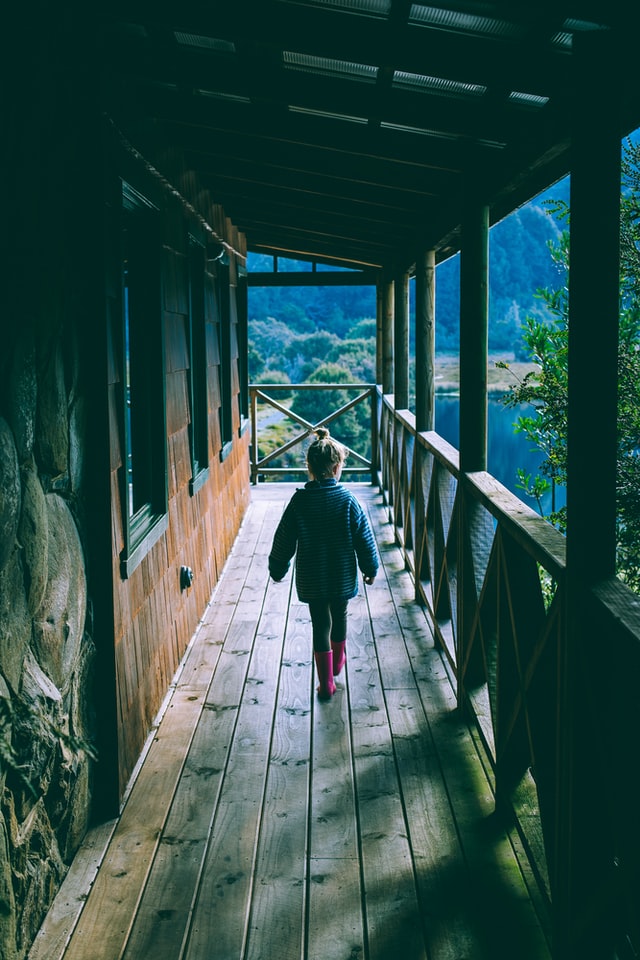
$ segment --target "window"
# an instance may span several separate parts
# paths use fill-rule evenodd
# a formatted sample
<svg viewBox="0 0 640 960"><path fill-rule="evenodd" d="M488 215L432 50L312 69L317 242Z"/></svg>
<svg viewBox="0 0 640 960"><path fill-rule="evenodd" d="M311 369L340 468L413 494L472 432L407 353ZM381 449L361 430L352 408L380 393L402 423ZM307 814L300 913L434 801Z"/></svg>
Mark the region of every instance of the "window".
<svg viewBox="0 0 640 960"><path fill-rule="evenodd" d="M219 410L220 422L221 447L220 458L224 460L230 451L232 442L231 369L231 305L229 274L229 268L222 264L217 264L217 281L216 285L218 312L218 318L220 397L220 406Z"/></svg>
<svg viewBox="0 0 640 960"><path fill-rule="evenodd" d="M123 432L125 461L123 503L125 547L122 558L122 574L127 576L166 527L167 496L166 427L164 377L164 354L160 275L161 254L158 210L129 184L123 183L122 202L122 306L124 414Z"/></svg>
<svg viewBox="0 0 640 960"><path fill-rule="evenodd" d="M238 276L236 292L237 314L237 333L239 392L240 435L249 427L249 393L248 386L249 382L248 359L248 288L246 267L238 267Z"/></svg>
<svg viewBox="0 0 640 960"><path fill-rule="evenodd" d="M205 295L204 284L205 262L205 248L201 242L189 235L188 248L189 311L189 387L190 415L189 434L192 470L190 489L193 495L205 481L208 475L208 414L207 391L207 359L205 321Z"/></svg>

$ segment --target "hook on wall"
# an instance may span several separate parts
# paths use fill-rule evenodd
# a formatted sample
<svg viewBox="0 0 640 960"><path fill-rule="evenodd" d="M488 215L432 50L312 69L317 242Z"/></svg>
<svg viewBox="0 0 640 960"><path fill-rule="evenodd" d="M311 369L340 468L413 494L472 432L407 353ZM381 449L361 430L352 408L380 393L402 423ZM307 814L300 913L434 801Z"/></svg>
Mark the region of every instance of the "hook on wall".
<svg viewBox="0 0 640 960"><path fill-rule="evenodd" d="M180 589L183 590L187 589L192 586L193 578L193 572L191 568L183 565L180 569Z"/></svg>

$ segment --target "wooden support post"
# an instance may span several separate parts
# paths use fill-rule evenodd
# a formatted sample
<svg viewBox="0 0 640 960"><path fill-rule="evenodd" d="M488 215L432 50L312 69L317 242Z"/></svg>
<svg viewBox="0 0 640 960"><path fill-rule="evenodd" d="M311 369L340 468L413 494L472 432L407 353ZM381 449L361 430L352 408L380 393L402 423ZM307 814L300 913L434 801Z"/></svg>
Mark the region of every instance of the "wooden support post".
<svg viewBox="0 0 640 960"><path fill-rule="evenodd" d="M462 472L482 471L487 469L487 389L488 335L488 242L489 208L475 198L469 198L466 203L461 252L460 306L460 467Z"/></svg>
<svg viewBox="0 0 640 960"><path fill-rule="evenodd" d="M409 304L408 300L409 278L408 273L404 272L397 275L395 283L394 326L394 380L395 410L407 409L409 405Z"/></svg>
<svg viewBox="0 0 640 960"><path fill-rule="evenodd" d="M435 377L435 250L424 250L417 259L416 268L416 331L415 410L417 431L433 431L435 422L435 395L434 391Z"/></svg>
<svg viewBox="0 0 640 960"><path fill-rule="evenodd" d="M416 259L416 321L415 408L417 432L433 431L435 422L435 250L422 250ZM416 600L421 600L420 582L427 566L424 557L426 510L423 479L425 449L420 443L416 442L414 455L415 527L415 540L414 547Z"/></svg>
<svg viewBox="0 0 640 960"><path fill-rule="evenodd" d="M384 305L383 276L379 270L376 281L376 342L375 365L375 382L381 389L382 385L383 355L383 309ZM371 437L371 471L370 476L372 484L376 482L378 477L378 466L379 458L377 428L377 392L373 391L371 397L370 433Z"/></svg>
<svg viewBox="0 0 640 960"><path fill-rule="evenodd" d="M259 454L258 437L258 421L257 394L255 389L251 391L250 404L251 434L251 482L255 485L258 481L258 466L257 468Z"/></svg>
<svg viewBox="0 0 640 960"><path fill-rule="evenodd" d="M619 127L608 116L605 128L598 119L598 135L594 137L593 110L590 104L583 118L584 127L574 114L575 133L570 196L571 219L569 339L568 439L568 477L567 504L569 524L567 536L567 560L581 580L593 582L614 574L616 553L617 371L619 304L619 220L621 145ZM594 434L596 430L598 452L594 457ZM594 510L594 490L597 494L598 507ZM604 113L613 110L607 100Z"/></svg>
<svg viewBox="0 0 640 960"><path fill-rule="evenodd" d="M382 345L382 388L383 394L389 394L393 392L394 386L393 374L394 362L394 282L386 275L383 281Z"/></svg>
<svg viewBox="0 0 640 960"><path fill-rule="evenodd" d="M370 398L371 414L370 420L371 442L371 483L379 482L382 486L381 460L380 451L380 442L378 422L378 394L376 390L372 389Z"/></svg>
<svg viewBox="0 0 640 960"><path fill-rule="evenodd" d="M597 772L598 759L592 755L600 739L597 720L585 705L594 705L602 681L597 669L604 638L597 635L589 611L590 588L595 582L615 574L617 374L619 299L619 221L621 132L617 110L622 90L616 68L621 56L604 32L579 34L574 40L576 98L571 113L572 128L568 418L566 635L559 653L560 687L557 766L556 833L551 869L553 912L554 956L575 960L611 960L616 953L616 914L621 905L616 889L615 848L607 790L609 786Z"/></svg>
<svg viewBox="0 0 640 960"><path fill-rule="evenodd" d="M487 469L487 362L488 340L488 245L489 209L471 192L467 197L464 213L461 254L460 321L460 477L458 491L458 529L457 628L458 700L462 707L465 702L465 678L462 665L467 663L467 651L470 645L472 625L472 611L476 609L478 584L475 572L477 563L481 567L487 548L487 538L493 532L487 529L487 517L476 501L466 495L465 474Z"/></svg>
<svg viewBox="0 0 640 960"><path fill-rule="evenodd" d="M376 379L375 383L382 386L383 378L383 345L384 313L385 301L383 276L380 271L376 284Z"/></svg>

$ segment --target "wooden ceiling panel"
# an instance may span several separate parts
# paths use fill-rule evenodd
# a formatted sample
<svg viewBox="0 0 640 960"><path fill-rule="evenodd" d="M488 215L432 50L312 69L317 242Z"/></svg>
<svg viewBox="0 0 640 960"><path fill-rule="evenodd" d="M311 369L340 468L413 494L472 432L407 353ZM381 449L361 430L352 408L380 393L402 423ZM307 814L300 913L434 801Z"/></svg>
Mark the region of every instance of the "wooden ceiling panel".
<svg viewBox="0 0 640 960"><path fill-rule="evenodd" d="M470 181L491 206L494 221L569 169L571 104L580 93L573 75L574 38L586 34L615 36L626 82L621 84L621 136L640 123L640 97L632 66L639 36L638 9L622 0L542 0L534 5L470 0L415 2L400 0L357 5L346 0L255 0L223 4L184 0L178 5L118 0L101 9L98 22L104 60L103 87L107 112L123 135L152 162L175 155L246 235L248 247L376 265L411 262L417 244L434 246L439 258L450 254L458 242L462 195Z"/></svg>

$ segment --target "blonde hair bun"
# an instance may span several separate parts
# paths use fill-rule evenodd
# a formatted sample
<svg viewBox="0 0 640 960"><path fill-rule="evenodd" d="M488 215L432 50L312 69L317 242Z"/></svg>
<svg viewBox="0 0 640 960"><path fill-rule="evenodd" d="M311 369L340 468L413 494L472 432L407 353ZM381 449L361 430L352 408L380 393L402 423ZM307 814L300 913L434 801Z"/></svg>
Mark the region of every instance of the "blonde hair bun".
<svg viewBox="0 0 640 960"><path fill-rule="evenodd" d="M347 454L347 449L340 443L329 435L329 430L325 427L317 427L314 432L315 436L307 451L307 465L310 472L315 479L331 478L335 473L335 468L343 464Z"/></svg>

